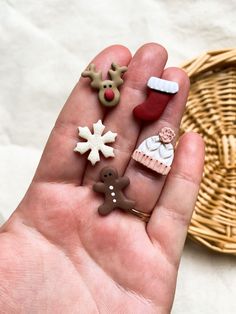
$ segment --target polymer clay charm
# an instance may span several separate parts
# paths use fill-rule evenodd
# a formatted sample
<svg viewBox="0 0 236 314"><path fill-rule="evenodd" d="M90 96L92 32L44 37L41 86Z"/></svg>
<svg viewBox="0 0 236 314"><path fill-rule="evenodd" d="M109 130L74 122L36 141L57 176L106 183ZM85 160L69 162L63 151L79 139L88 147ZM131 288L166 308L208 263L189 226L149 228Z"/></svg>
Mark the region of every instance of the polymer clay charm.
<svg viewBox="0 0 236 314"><path fill-rule="evenodd" d="M109 131L104 134L103 133L105 127L102 123L100 119L98 122L93 124L93 129L94 133L92 134L88 127L80 127L78 128L80 137L87 140L86 142L78 142L74 150L74 151L83 154L89 150L91 150L90 155L89 153L88 160L93 164L91 165L95 165L100 159L99 150L103 154L105 158L112 157L114 157L114 149L106 144L106 143L110 143L114 142L117 135L117 133L112 133L114 132Z"/></svg>
<svg viewBox="0 0 236 314"><path fill-rule="evenodd" d="M122 74L127 71L127 67L125 66L120 67L120 66L114 63L113 62L109 71L108 71L111 78L111 80L102 80L102 72L100 71L97 72L94 64L90 64L87 70L86 70L82 73L82 77L88 77L92 80L91 85L93 88L98 89L98 97L100 101L104 106L108 107L112 107L116 106L119 102L120 98L120 93L118 89L119 86L123 83L123 79L121 77Z"/></svg>
<svg viewBox="0 0 236 314"><path fill-rule="evenodd" d="M135 202L126 198L123 193L122 190L129 185L130 182L128 177L118 177L118 173L116 169L110 167L106 167L101 170L100 175L100 180L103 182L98 182L93 185L93 190L96 192L102 193L106 196L104 202L98 209L99 214L104 216L110 213L113 209L117 208L121 209L125 211L129 211L135 206Z"/></svg>
<svg viewBox="0 0 236 314"><path fill-rule="evenodd" d="M170 142L172 141L175 136L174 132L170 127L165 127L161 129L158 135L155 135L144 140L140 145L134 152L132 156L133 159L154 171L163 175L167 175L171 168L171 166L174 156L174 150L173 146Z"/></svg>
<svg viewBox="0 0 236 314"><path fill-rule="evenodd" d="M133 113L136 118L143 121L155 121L160 117L169 101L174 94L178 92L179 88L178 83L162 79L155 77L151 77L148 81L147 86L149 87L148 92L148 96L146 100L141 104L140 104L134 108Z"/></svg>

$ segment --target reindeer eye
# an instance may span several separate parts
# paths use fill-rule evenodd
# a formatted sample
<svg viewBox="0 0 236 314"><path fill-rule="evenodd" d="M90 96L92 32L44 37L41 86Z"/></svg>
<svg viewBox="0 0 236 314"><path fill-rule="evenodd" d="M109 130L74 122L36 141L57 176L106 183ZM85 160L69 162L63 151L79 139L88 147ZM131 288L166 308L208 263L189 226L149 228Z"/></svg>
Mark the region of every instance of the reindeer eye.
<svg viewBox="0 0 236 314"><path fill-rule="evenodd" d="M111 172L110 174L109 172L109 176L112 176Z"/></svg>
<svg viewBox="0 0 236 314"><path fill-rule="evenodd" d="M111 88L112 86L110 83L109 87Z"/></svg>
<svg viewBox="0 0 236 314"><path fill-rule="evenodd" d="M108 86L105 85L102 87L106 88Z"/></svg>
<svg viewBox="0 0 236 314"><path fill-rule="evenodd" d="M106 173L104 176L105 177L107 177Z"/></svg>

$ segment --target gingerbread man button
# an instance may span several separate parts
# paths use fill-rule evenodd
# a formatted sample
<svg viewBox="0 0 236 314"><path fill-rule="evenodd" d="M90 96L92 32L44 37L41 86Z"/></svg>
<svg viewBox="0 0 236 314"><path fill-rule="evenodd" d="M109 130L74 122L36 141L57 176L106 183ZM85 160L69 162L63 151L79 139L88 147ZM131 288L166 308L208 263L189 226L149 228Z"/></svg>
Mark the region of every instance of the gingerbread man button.
<svg viewBox="0 0 236 314"><path fill-rule="evenodd" d="M98 182L93 185L93 189L95 192L104 193L105 197L104 203L100 207L99 205L98 211L100 215L106 215L110 213L113 209L118 208L123 210L128 211L134 208L135 202L126 198L123 193L122 190L129 185L130 182L128 177L118 177L118 173L116 169L110 167L106 167L101 170L100 174L100 178L102 182Z"/></svg>

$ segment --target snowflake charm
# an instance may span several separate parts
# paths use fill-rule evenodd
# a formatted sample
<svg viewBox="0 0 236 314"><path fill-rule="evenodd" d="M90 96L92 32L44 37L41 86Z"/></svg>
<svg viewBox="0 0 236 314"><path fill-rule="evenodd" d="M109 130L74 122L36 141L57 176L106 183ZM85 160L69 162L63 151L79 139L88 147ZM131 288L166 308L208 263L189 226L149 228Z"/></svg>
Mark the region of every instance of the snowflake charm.
<svg viewBox="0 0 236 314"><path fill-rule="evenodd" d="M102 123L100 119L98 122L93 124L93 129L94 133L92 134L88 127L80 127L78 128L80 137L87 140L86 142L78 142L74 150L74 151L83 154L89 150L91 150L90 155L89 153L88 160L93 164L91 165L95 165L100 159L99 150L103 154L105 158L112 157L114 157L114 149L106 144L106 143L110 143L114 142L117 135L117 133L114 133L110 131L102 135L103 131L104 131L105 127Z"/></svg>

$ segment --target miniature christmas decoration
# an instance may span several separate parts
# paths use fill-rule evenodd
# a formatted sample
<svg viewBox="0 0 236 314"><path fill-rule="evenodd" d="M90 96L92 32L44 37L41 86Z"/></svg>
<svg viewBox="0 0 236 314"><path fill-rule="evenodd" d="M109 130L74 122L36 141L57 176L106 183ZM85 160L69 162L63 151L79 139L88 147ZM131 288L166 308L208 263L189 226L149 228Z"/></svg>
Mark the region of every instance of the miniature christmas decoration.
<svg viewBox="0 0 236 314"><path fill-rule="evenodd" d="M134 208L135 202L126 198L123 193L122 190L129 185L130 181L127 177L119 177L116 168L106 167L101 170L100 174L100 178L102 182L98 182L94 184L93 188L95 192L103 193L105 195L105 199L103 205L99 206L98 211L100 215L106 215L110 213L113 209L117 208L121 209L125 211L130 211Z"/></svg>
<svg viewBox="0 0 236 314"><path fill-rule="evenodd" d="M102 80L102 72L100 71L97 72L94 64L91 64L82 74L83 77L88 77L92 80L91 85L93 88L98 89L98 97L100 101L104 106L108 107L112 107L116 106L119 102L120 98L120 93L118 89L119 86L123 83L123 79L121 77L122 74L127 71L127 67L125 66L120 67L120 66L112 62L111 69L108 71L111 78L111 80Z"/></svg>
<svg viewBox="0 0 236 314"><path fill-rule="evenodd" d="M84 139L88 141L84 142L78 142L74 150L74 151L83 154L88 151L91 150L91 151L88 156L88 160L95 166L96 162L100 161L100 157L99 152L101 152L104 156L106 158L110 157L114 157L114 149L106 144L106 143L110 143L114 142L117 135L117 133L114 133L110 131L106 132L108 133L103 134L105 127L102 123L100 119L98 122L93 124L93 129L94 133L92 134L88 127L80 127L78 128L79 132L79 136Z"/></svg>
<svg viewBox="0 0 236 314"><path fill-rule="evenodd" d="M134 108L133 113L136 118L143 121L155 121L160 117L169 101L174 94L178 92L179 88L178 83L162 79L155 77L151 77L148 81L147 85L149 89L148 90L148 96L146 100L141 104L140 104Z"/></svg>
<svg viewBox="0 0 236 314"><path fill-rule="evenodd" d="M133 159L156 172L165 175L170 171L172 162L174 157L174 150L173 146L170 142L172 141L175 136L174 131L168 127L163 127L159 133L159 135L155 135L150 137L143 141L140 145L134 152L132 156Z"/></svg>

